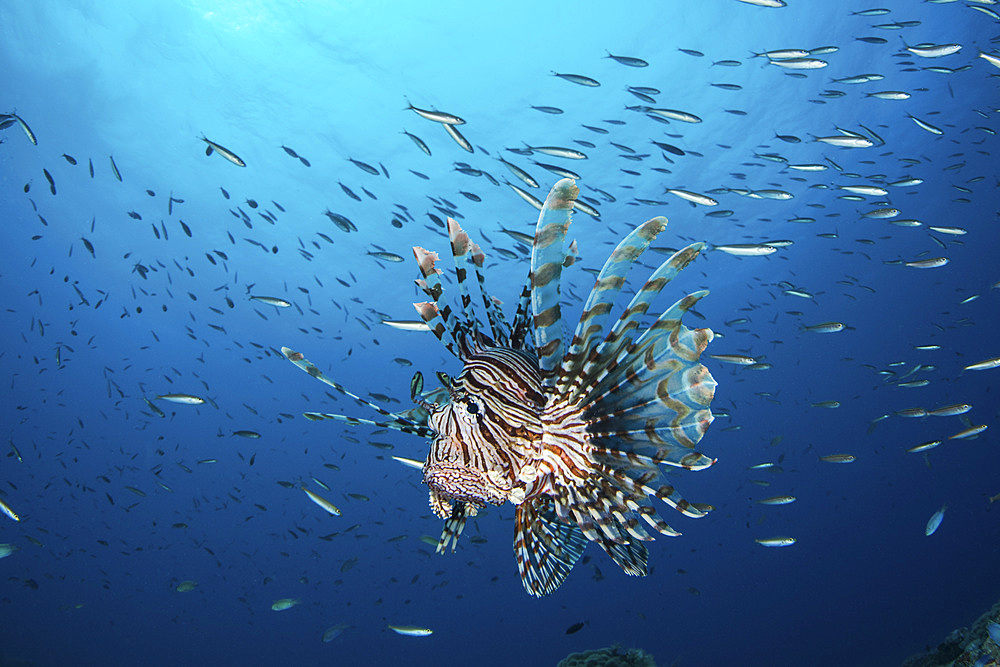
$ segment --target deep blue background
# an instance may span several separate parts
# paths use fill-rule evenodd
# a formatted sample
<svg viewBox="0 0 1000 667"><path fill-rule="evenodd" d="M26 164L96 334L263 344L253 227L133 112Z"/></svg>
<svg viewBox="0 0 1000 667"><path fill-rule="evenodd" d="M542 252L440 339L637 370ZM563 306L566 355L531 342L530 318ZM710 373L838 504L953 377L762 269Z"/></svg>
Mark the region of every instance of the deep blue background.
<svg viewBox="0 0 1000 667"><path fill-rule="evenodd" d="M888 16L856 16L866 3L789 0L790 7L770 10L731 0L616 3L168 2L14 2L0 5L0 112L17 111L39 137L34 147L16 125L0 133L3 429L24 460L0 443L0 496L23 517L19 525L0 516L0 540L21 549L0 563L0 651L39 664L553 664L569 652L619 642L648 649L662 665L892 665L972 620L997 599L998 494L996 371L962 372L963 366L1000 354L998 268L997 69L976 54L999 51L1000 22L965 5L880 0ZM674 281L659 307L696 288L712 289L689 322L721 333L709 352L753 354L773 366L757 372L705 359L719 383L715 406L732 415L715 420L700 448L720 461L708 471L670 475L687 498L719 508L700 522L663 512L683 536L650 544L651 576L629 579L595 546L555 596L529 599L516 577L509 505L470 522L457 553L439 557L419 537L440 534L418 474L388 456L424 457L426 445L417 438L302 419L306 410L371 414L325 389L275 354L282 344L300 351L355 392L388 394L406 409L411 372L458 371L457 365L430 336L383 327L380 318L414 319L411 245L448 252L430 196L452 202L488 255L489 288L511 308L528 267L495 249L518 249L499 227L531 232L536 213L508 188L453 170L460 161L521 186L496 157L530 170L545 190L559 178L508 151L525 144L574 146L590 155L584 162L534 156L581 173L581 193L598 201L601 220L577 213L572 228L583 262L564 274L580 299L612 246L632 227L657 214L672 220L657 246L792 239L794 244L762 259L708 252ZM871 421L898 409L971 402L971 422L992 427L978 439L949 441L924 456L904 449L964 429L958 417ZM836 46L824 69L796 73L751 57L755 50ZM696 113L705 122L661 124L634 110L628 85L660 88L656 106ZM406 110L407 103L461 115L475 154L463 151L436 125ZM331 517L278 480L312 483L311 476L328 484L344 515ZM841 150L811 139L864 125L884 139L885 146ZM925 183L859 202L841 199L840 185L883 184L911 176ZM209 396L219 408L160 404L169 418L157 419L141 400L172 391ZM667 187L715 193L726 219L663 192ZM961 43L956 55L927 60L903 51L904 43ZM912 229L861 216L883 204L924 223ZM202 133L246 159L245 170L203 152ZM833 161L842 168L807 174L756 156L767 152L799 164ZM788 201L750 198L716 188L781 189L795 195ZM246 299L248 286L295 304L281 311ZM393 635L387 623L425 625L436 632L426 639ZM836 335L801 332L800 326L834 320L851 327ZM345 235L322 214L328 208L350 217L360 231ZM943 268L919 271L893 262L948 256ZM588 89L552 76L553 71L586 74L602 84ZM945 502L949 508L936 535L924 537L925 521ZM792 548L764 549L754 538L795 535ZM895 380L920 364L929 365L906 379L930 379L925 388L898 387ZM753 501L782 492L799 502L770 509ZM380 248L405 256L406 263L381 263L364 253ZM650 61L640 70L606 59L607 51ZM332 643L321 643L323 630L340 622L353 626ZM690 152L665 162L651 138ZM909 91L907 102L865 97L880 89ZM384 166L391 178L361 172L347 158ZM885 79L851 86L831 79L879 73ZM932 235L926 225L962 226L965 236ZM830 452L856 455L851 465L821 463ZM782 473L747 469L783 456ZM269 609L278 597L302 602L281 614ZM424 138L434 155L420 153L403 129ZM907 113L940 127L941 137L919 128ZM389 224L399 206L411 214L400 230ZM650 155L635 162L610 141ZM229 435L237 428L259 431L259 441ZM285 154L283 144L310 160L311 169ZM251 216L252 230L231 213L237 205ZM199 582L189 594L173 590L184 579ZM59 194L51 196L42 168L52 173ZM920 22L898 30L875 26L896 21ZM562 115L543 114L530 106L560 106ZM789 286L814 294L811 300L785 294ZM170 240L153 236L162 220Z"/></svg>

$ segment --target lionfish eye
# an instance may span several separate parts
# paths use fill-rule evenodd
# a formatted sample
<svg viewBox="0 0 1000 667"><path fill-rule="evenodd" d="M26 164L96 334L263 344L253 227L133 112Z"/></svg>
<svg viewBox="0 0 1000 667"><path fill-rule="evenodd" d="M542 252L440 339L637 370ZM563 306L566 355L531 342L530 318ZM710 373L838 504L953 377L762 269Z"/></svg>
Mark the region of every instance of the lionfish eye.
<svg viewBox="0 0 1000 667"><path fill-rule="evenodd" d="M479 414L480 410L480 406L474 401L470 400L467 404L466 409L471 414Z"/></svg>

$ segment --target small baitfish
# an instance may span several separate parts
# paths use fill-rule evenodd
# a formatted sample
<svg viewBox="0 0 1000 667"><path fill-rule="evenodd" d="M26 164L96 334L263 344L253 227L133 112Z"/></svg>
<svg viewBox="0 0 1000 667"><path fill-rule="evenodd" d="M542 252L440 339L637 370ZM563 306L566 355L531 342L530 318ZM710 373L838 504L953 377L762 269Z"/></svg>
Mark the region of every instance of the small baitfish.
<svg viewBox="0 0 1000 667"><path fill-rule="evenodd" d="M680 298L649 325L642 323L656 295L707 247L696 242L670 255L633 296L620 317L607 320L630 268L668 223L657 216L638 226L620 242L599 273L572 336L564 339L564 318L560 296L562 271L577 259L577 245L565 240L579 191L572 179L556 182L542 206L533 240L530 268L511 321L485 289L484 253L453 218L447 224L461 302L456 309L445 303L437 253L414 247L421 277L416 283L430 299L414 305L423 324L463 366L457 377L437 373L444 388L421 393L422 379L410 383L416 408L395 414L353 393L323 373L302 354L284 346L281 353L296 366L337 391L362 402L381 416L378 420L311 412L313 420L331 419L397 430L428 439L429 451L421 465L432 511L445 522L437 552L454 551L467 519L488 505L514 504L514 550L523 587L536 598L556 591L582 556L588 542L595 542L629 575L646 576L650 534L680 535L658 515L650 496L690 518L704 517L713 507L687 501L663 475L662 466L698 471L716 463L695 449L714 418L710 409L717 383L699 358L715 334L708 328L689 329L681 318L709 292L702 290Z"/></svg>
<svg viewBox="0 0 1000 667"><path fill-rule="evenodd" d="M155 396L157 400L163 400L177 404L192 405L200 405L205 403L205 399L194 395L179 393L173 393Z"/></svg>
<svg viewBox="0 0 1000 667"><path fill-rule="evenodd" d="M300 487L312 501L331 515L336 516L340 516L342 511L332 503L326 499L313 492L304 486Z"/></svg>
<svg viewBox="0 0 1000 667"><path fill-rule="evenodd" d="M947 504L945 504L931 516L926 525L925 530L925 535L929 536L935 533L942 523L945 512L947 508Z"/></svg>
<svg viewBox="0 0 1000 667"><path fill-rule="evenodd" d="M0 512L1 512L12 520L16 522L20 522L20 518L6 502L0 499Z"/></svg>
<svg viewBox="0 0 1000 667"><path fill-rule="evenodd" d="M417 637L424 637L429 636L434 633L431 629L422 627L405 625L394 625L390 624L387 627L398 634L406 636Z"/></svg>
<svg viewBox="0 0 1000 667"><path fill-rule="evenodd" d="M274 601L270 608L274 611L282 611L287 610L299 604L301 600L295 599L285 598L287 599L279 599Z"/></svg>
<svg viewBox="0 0 1000 667"><path fill-rule="evenodd" d="M754 541L764 547L785 547L793 545L797 542L796 537L778 536L777 537L767 538L759 538Z"/></svg>
<svg viewBox="0 0 1000 667"><path fill-rule="evenodd" d="M237 155L228 149L208 139L203 135L199 138L207 144L206 149L206 156L210 156L214 152L216 152L228 161L239 167L246 167L246 163Z"/></svg>

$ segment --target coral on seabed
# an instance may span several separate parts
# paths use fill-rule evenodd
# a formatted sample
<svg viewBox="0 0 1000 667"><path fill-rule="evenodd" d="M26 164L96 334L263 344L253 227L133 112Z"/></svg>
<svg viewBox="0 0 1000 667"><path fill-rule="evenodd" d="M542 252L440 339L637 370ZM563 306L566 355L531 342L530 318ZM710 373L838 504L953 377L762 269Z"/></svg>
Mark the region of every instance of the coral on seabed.
<svg viewBox="0 0 1000 667"><path fill-rule="evenodd" d="M1000 664L1000 646L990 638L988 631L988 621L1000 622L1000 601L988 611L977 619L970 628L960 628L952 631L936 649L923 654L912 656L903 662L903 667L972 667L976 665ZM991 658L998 662L990 662Z"/></svg>
<svg viewBox="0 0 1000 667"><path fill-rule="evenodd" d="M558 667L656 667L653 657L640 649L628 649L624 651L616 644L610 647L571 654L558 663Z"/></svg>

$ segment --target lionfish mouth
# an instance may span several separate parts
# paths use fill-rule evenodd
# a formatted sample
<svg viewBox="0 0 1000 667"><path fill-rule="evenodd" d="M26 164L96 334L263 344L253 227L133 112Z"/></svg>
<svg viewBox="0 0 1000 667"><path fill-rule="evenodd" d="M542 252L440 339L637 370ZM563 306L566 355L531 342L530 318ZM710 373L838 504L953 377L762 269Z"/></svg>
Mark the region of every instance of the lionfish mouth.
<svg viewBox="0 0 1000 667"><path fill-rule="evenodd" d="M453 502L458 501L481 506L485 503L501 505L508 500L508 492L500 488L479 470L458 465L438 463L424 466L423 481L441 497Z"/></svg>

